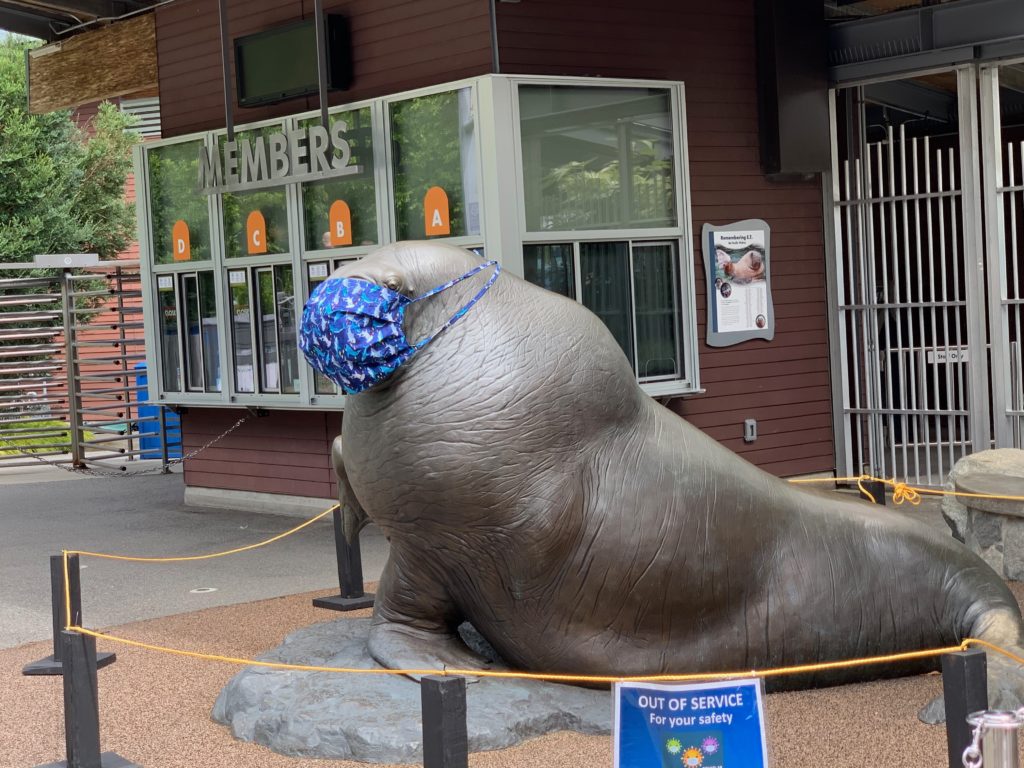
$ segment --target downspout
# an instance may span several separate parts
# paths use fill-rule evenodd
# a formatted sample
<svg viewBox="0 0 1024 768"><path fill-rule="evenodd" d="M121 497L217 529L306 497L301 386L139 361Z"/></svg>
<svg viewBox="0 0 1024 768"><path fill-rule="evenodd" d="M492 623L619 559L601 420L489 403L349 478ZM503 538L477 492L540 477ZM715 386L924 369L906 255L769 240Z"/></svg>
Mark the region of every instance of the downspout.
<svg viewBox="0 0 1024 768"><path fill-rule="evenodd" d="M500 74L500 65L498 43L496 17L496 0L489 0L489 6L492 61L492 74Z"/></svg>

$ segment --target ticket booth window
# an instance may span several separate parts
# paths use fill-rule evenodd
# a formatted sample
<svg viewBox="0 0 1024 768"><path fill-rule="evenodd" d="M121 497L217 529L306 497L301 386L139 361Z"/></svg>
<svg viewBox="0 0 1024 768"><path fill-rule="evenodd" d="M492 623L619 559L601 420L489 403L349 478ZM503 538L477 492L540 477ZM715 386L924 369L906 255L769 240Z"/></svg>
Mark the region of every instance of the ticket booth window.
<svg viewBox="0 0 1024 768"><path fill-rule="evenodd" d="M393 102L389 106L396 233L398 240L477 235L481 233L477 136L473 92L470 87Z"/></svg>
<svg viewBox="0 0 1024 768"><path fill-rule="evenodd" d="M675 162L670 89L660 88L624 88L526 84L518 86L526 224L528 231L614 229L676 226Z"/></svg>
<svg viewBox="0 0 1024 768"><path fill-rule="evenodd" d="M152 261L157 264L167 264L186 261L205 261L210 259L210 222L207 198L196 193L196 181L198 173L198 153L203 144L202 139L152 147L147 153L147 176L149 193L152 241Z"/></svg>
<svg viewBox="0 0 1024 768"><path fill-rule="evenodd" d="M165 392L178 392L182 391L181 380L181 369L177 290L173 274L157 276L158 291L157 310L158 308L157 320L162 376L162 387Z"/></svg>
<svg viewBox="0 0 1024 768"><path fill-rule="evenodd" d="M225 193L221 195L223 233L225 257L234 258L272 254L285 254L289 252L289 222L285 187L275 187L241 192ZM236 133L236 142L247 141L251 144L258 138L269 144L270 135L283 131L279 123ZM227 136L219 135L218 144L222 155Z"/></svg>
<svg viewBox="0 0 1024 768"><path fill-rule="evenodd" d="M625 353L641 383L678 379L685 375L682 334L682 303L680 298L678 253L676 242L614 241L576 243L532 244L524 247L524 271L526 280L579 301L603 321Z"/></svg>
<svg viewBox="0 0 1024 768"><path fill-rule="evenodd" d="M350 149L349 166L359 168L357 172L321 181L302 183L302 202L305 250L312 251L359 246L371 246L379 243L371 112L369 106L359 109L330 115L332 129L339 120L346 123L345 137ZM320 124L320 117L299 121L300 128ZM336 149L332 158L344 159Z"/></svg>
<svg viewBox="0 0 1024 768"><path fill-rule="evenodd" d="M245 269L233 269L228 271L228 284L230 303L232 354L233 373L235 390L241 393L255 393L255 371L254 344L249 277L249 271Z"/></svg>

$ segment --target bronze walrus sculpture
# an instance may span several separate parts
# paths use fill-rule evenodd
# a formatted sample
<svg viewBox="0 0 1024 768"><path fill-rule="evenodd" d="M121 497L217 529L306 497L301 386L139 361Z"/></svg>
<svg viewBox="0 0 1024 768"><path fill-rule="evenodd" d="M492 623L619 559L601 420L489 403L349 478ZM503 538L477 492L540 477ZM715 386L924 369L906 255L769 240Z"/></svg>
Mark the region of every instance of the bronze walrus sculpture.
<svg viewBox="0 0 1024 768"><path fill-rule="evenodd" d="M369 647L377 661L392 668L480 667L481 659L467 650L454 629L467 619L510 665L526 670L613 676L740 670L846 659L954 644L969 636L1020 649L1022 622L1017 602L999 577L960 543L892 511L839 495L803 490L755 468L644 394L619 346L600 320L581 305L504 272L463 317L370 388L347 400L336 458L351 536L364 512L390 538L390 557L379 584ZM397 243L337 270L332 279L365 281L414 298L482 265L480 258L466 251L434 243ZM403 324L408 340L432 335L479 291L490 269L409 306ZM826 685L919 672L937 667L935 658L894 666L865 666L767 680L770 689ZM990 654L990 687L995 703L1016 702L1024 686L1015 666Z"/></svg>

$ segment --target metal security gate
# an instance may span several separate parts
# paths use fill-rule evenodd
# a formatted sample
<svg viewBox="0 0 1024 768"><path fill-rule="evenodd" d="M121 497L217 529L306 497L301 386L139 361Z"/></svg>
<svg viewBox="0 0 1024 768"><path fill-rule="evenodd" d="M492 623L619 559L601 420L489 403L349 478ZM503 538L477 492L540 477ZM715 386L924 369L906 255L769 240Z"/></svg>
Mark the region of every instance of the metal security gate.
<svg viewBox="0 0 1024 768"><path fill-rule="evenodd" d="M989 445L988 375L980 213L976 71L968 67L954 71L836 91L834 106L834 154L832 178L836 342L834 352L842 365L837 407L837 463L840 476L868 472L928 485L941 484L959 457Z"/></svg>
<svg viewBox="0 0 1024 768"><path fill-rule="evenodd" d="M996 447L1021 447L1024 436L1024 371L1021 346L1024 341L1024 268L1020 261L1024 256L1024 64L1009 62L980 67L980 82L982 142L985 176L985 219L991 348L993 434Z"/></svg>
<svg viewBox="0 0 1024 768"><path fill-rule="evenodd" d="M82 468L89 466L123 470L125 461L143 458L161 460L166 468L169 451L181 437L165 438L167 417L163 408L140 404L137 364L145 361L141 291L137 262L108 262L86 269L34 269L29 273L23 265L6 267L0 280L0 468L34 466L43 463Z"/></svg>

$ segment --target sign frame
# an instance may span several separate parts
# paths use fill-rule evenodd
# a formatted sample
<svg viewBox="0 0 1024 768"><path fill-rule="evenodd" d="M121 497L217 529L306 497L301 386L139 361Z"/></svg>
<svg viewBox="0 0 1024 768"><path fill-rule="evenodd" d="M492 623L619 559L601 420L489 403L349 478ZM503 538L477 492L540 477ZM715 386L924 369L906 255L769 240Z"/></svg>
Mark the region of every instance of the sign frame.
<svg viewBox="0 0 1024 768"><path fill-rule="evenodd" d="M750 689L754 693L753 708L758 720L756 725L761 764L751 761L749 751L738 758L729 756L729 752L724 751L728 743L724 735L720 746L723 750L722 765L740 765L751 768L769 768L764 711L765 694L764 679L760 677L743 677L722 680L680 683L618 682L613 685L613 727L612 731L613 751L613 768L635 768L640 765L650 766L649 754L645 762L632 762L624 759L622 744L623 691L643 690L666 701L673 695L684 694L683 699L723 690ZM700 724L695 730L702 731L717 727ZM692 709L680 708L677 713L697 711ZM703 756L696 765L704 765ZM683 758L682 744L677 741ZM679 760L680 768L687 764ZM660 763L664 766L664 757ZM695 726L680 726L684 728Z"/></svg>
<svg viewBox="0 0 1024 768"><path fill-rule="evenodd" d="M763 219L749 219L725 225L703 224L701 240L706 279L706 344L712 347L730 346L754 339L773 340L775 333L775 319L771 287L770 227ZM748 243L747 251L756 259L759 251L762 267L758 274L746 269L743 278L724 273L724 269L737 270L746 266L747 254L738 260L731 258L745 248L727 251L721 250L722 241L731 240Z"/></svg>

